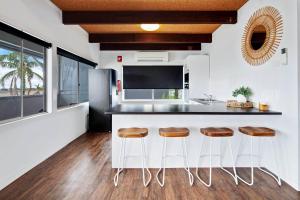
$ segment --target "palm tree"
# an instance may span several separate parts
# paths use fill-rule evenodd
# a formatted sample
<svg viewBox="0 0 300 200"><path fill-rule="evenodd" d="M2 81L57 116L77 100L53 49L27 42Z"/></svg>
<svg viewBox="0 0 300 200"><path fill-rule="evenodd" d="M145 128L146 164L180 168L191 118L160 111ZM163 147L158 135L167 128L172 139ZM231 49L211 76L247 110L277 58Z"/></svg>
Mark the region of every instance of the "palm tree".
<svg viewBox="0 0 300 200"><path fill-rule="evenodd" d="M13 52L4 55L0 55L0 65L7 68L12 69L12 70L8 72L0 78L0 83L4 88L5 81L10 80L10 85L9 89L10 95L18 95L18 91L17 84L18 80L20 80L22 84L23 88L23 94L25 94L26 85L26 81L28 83L29 87L28 91L28 95L29 95L32 89L32 79L35 77L43 81L43 77L37 73L32 70L32 68L37 67L43 66L43 62L39 61L37 57L24 54L22 60L23 66L21 66L21 53L17 52Z"/></svg>

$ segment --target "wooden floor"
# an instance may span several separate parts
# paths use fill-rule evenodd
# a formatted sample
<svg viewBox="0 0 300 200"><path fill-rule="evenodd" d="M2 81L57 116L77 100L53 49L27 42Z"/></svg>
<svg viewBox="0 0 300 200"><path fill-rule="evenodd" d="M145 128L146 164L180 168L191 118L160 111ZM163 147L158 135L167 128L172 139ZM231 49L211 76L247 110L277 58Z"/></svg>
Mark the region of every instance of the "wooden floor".
<svg viewBox="0 0 300 200"><path fill-rule="evenodd" d="M250 187L242 183L236 186L229 175L217 169L213 171L213 187L207 188L197 181L191 188L188 184L188 180L185 171L181 169L175 169L167 170L165 187L161 188L154 178L149 187L145 189L141 183L141 174L140 170L134 169L127 170L120 176L120 184L117 188L113 184L113 178L115 170L111 168L111 138L110 134L85 134L74 141L53 156L30 171L0 192L0 200L16 200L20 199L29 200L60 200L64 199L75 200L95 199L99 200L104 199L116 199L121 200L128 199L132 200L139 199L153 199L157 200L166 199L174 200L179 199L200 199L207 200L211 199L226 200L251 199L256 200L264 199L277 200L300 199L300 195L293 189L284 182L281 188L269 176L256 171L255 174L255 182L254 186ZM241 175L245 176L245 170L240 169ZM156 170L151 170L154 177Z"/></svg>

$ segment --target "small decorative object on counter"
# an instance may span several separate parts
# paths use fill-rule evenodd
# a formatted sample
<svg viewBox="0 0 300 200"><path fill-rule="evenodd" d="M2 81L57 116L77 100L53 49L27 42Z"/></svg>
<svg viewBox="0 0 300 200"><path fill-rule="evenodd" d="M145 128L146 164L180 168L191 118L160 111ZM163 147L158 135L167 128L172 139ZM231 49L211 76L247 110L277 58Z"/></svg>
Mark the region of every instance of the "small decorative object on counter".
<svg viewBox="0 0 300 200"><path fill-rule="evenodd" d="M228 100L227 103L227 107L240 108L245 108L243 109L252 108L254 107L252 102L250 101L249 100L250 96L253 94L251 89L248 87L241 86L240 88L234 90L232 96L236 98L236 100Z"/></svg>
<svg viewBox="0 0 300 200"><path fill-rule="evenodd" d="M253 102L247 101L249 102L242 103L242 108L253 108L254 106L253 107Z"/></svg>
<svg viewBox="0 0 300 200"><path fill-rule="evenodd" d="M227 107L240 108L246 109L248 108L252 108L254 107L252 102L248 101L249 102L239 102L236 100L228 100L227 103Z"/></svg>
<svg viewBox="0 0 300 200"><path fill-rule="evenodd" d="M237 101L240 102L244 103L249 102L250 95L251 97L252 95L253 94L251 89L248 87L241 86L240 88L234 90L232 96L237 98Z"/></svg>
<svg viewBox="0 0 300 200"><path fill-rule="evenodd" d="M234 107L238 102L235 100L228 100L226 104L228 108L229 107Z"/></svg>
<svg viewBox="0 0 300 200"><path fill-rule="evenodd" d="M269 105L265 103L259 103L259 110L262 111L268 111L269 109Z"/></svg>

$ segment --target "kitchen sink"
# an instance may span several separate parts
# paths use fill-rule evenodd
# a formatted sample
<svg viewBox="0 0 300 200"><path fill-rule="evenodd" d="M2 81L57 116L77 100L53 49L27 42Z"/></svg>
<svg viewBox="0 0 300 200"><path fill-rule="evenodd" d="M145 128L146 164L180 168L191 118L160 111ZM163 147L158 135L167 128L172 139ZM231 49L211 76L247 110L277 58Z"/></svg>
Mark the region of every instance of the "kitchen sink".
<svg viewBox="0 0 300 200"><path fill-rule="evenodd" d="M219 103L223 102L215 99L201 98L194 98L190 100L197 102L198 103L199 103L203 104L208 105L212 103Z"/></svg>

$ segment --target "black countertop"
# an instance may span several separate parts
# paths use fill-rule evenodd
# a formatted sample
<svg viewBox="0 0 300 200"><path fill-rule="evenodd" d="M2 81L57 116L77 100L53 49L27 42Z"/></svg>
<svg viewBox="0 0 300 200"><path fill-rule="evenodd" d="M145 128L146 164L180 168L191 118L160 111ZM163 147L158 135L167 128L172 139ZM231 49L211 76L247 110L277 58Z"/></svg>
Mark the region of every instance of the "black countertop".
<svg viewBox="0 0 300 200"><path fill-rule="evenodd" d="M260 111L255 108L251 109L231 108L227 108L225 103L214 103L210 105L194 104L133 104L129 103L127 104L120 104L116 106L105 112L105 114L155 114L178 115L180 114L185 115L241 115L282 115L282 112L268 111Z"/></svg>

